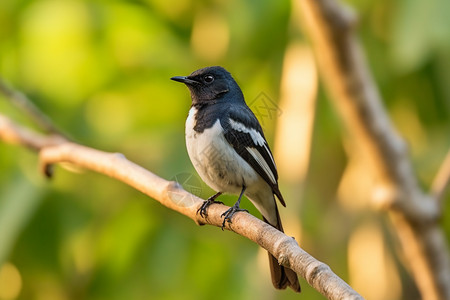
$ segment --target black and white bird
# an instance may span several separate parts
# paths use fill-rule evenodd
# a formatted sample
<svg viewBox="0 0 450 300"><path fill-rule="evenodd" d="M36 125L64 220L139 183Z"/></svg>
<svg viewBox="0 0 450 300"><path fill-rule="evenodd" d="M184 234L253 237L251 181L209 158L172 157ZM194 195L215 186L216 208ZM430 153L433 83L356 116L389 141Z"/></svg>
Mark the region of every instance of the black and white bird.
<svg viewBox="0 0 450 300"><path fill-rule="evenodd" d="M176 76L171 79L185 84L190 89L192 104L186 122L185 135L188 154L196 170L204 182L218 193L206 200L199 210L200 215L207 217L207 209L221 193L240 194L237 202L221 216L224 216L223 227L226 221L230 222L234 213L244 210L239 207L242 196L246 195L263 216L264 221L281 231L283 230L275 198L275 195L284 207L285 203L278 186L278 175L273 156L257 119L245 102L242 91L229 72L219 66L202 68L187 76ZM290 269L279 265L277 259L269 253L270 266L273 285L278 289L284 289L288 286L296 292L300 292L300 286L296 273Z"/></svg>

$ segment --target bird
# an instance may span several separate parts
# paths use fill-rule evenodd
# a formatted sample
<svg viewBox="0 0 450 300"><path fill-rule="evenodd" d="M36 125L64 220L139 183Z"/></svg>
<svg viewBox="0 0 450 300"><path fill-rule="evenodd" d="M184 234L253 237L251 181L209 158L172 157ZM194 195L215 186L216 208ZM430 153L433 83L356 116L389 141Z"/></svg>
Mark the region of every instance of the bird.
<svg viewBox="0 0 450 300"><path fill-rule="evenodd" d="M260 123L245 101L244 96L238 84L229 72L221 66L212 66L199 69L186 76L175 76L170 79L182 83L188 87L192 101L185 125L185 133L186 145L189 157L195 169L203 181L217 193L203 202L197 213L206 218L208 207L214 203L223 203L215 200L223 193L239 195L235 204L222 214L223 219L222 231L226 222L231 222L233 215L238 212L247 210L240 208L240 203L244 194L249 199L262 215L264 221L282 232L283 230L275 196L284 207L286 205L278 185L278 174L273 156L265 137ZM288 286L296 292L301 291L297 275L293 270L280 265L275 257L269 253L269 260L272 282L276 289L284 289Z"/></svg>

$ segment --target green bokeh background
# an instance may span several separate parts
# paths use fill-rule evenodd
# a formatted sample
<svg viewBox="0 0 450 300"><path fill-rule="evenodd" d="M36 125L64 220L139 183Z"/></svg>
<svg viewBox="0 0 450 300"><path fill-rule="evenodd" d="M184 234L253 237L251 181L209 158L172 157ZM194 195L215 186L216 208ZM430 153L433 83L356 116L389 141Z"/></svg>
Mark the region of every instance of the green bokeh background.
<svg viewBox="0 0 450 300"><path fill-rule="evenodd" d="M199 187L198 196L208 197L213 191L200 182L188 158L184 144L184 122L191 102L186 88L168 79L174 75L185 75L205 65L222 65L231 71L240 84L247 99L253 99L263 92L276 102L279 97L283 57L289 41L309 42L292 19L292 3L288 1L160 0L2 0L0 4L0 75L15 87L28 95L61 129L78 142L102 150L123 153L131 160L167 179L192 175L192 185ZM99 174L78 170L74 173L58 167L54 178L49 181L39 175L37 155L22 148L1 143L0 148L0 265L7 260L18 269L23 283L17 299L292 299L298 296L290 291L275 291L259 261L266 258L256 245L237 235L208 226L201 227L123 184ZM357 32L394 124L409 143L413 162L422 186L427 190L450 145L450 3L446 0L403 0L397 1L353 0L347 2L359 15ZM343 145L341 123L321 86L319 91L310 166L303 190L300 208L294 214L299 218L308 242L303 246L313 255L330 265L337 274L348 280L346 248L351 229L362 216L353 216L336 204L336 191L347 160ZM219 20L228 30L227 48L220 55L208 56L208 49L196 50L192 43L193 29L203 16ZM0 111L21 123L32 126L28 118L0 97ZM418 298L414 285L399 262L404 299ZM301 279L304 299L324 299ZM447 204L442 222L448 238L450 234L450 208ZM274 141L275 119L264 127L270 144ZM390 226L381 214L365 212L385 226ZM226 196L222 200L231 205L236 197ZM253 214L259 215L247 202L246 206Z"/></svg>

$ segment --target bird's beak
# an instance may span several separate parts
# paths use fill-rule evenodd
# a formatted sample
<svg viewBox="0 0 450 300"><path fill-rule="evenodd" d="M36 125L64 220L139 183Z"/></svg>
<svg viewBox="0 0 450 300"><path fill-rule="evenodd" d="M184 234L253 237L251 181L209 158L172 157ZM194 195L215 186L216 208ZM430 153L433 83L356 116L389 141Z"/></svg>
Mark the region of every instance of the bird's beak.
<svg viewBox="0 0 450 300"><path fill-rule="evenodd" d="M189 78L187 77L189 76L176 76L171 78L170 79L175 81L184 83L188 85L197 85L200 83L196 81Z"/></svg>

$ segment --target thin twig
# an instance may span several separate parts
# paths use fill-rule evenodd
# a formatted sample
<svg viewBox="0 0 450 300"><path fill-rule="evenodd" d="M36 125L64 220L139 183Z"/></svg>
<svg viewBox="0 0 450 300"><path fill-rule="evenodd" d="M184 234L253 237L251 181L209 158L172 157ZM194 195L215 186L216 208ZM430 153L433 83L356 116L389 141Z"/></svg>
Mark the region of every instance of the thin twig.
<svg viewBox="0 0 450 300"><path fill-rule="evenodd" d="M223 220L221 216L229 207L219 204L211 205L208 210L208 218L203 218L196 212L204 200L184 190L178 183L161 178L140 166L126 159L124 155L117 153L108 153L67 141L63 139L54 139L31 131L0 115L0 138L6 142L16 144L23 145L40 152L41 168L46 175L52 175L48 168L53 164L65 162L109 176L123 182L156 200L165 206L190 218L200 225L207 224L221 228ZM340 278L325 264L316 259L299 247L295 240L255 217L247 213L239 213L234 216L232 223L226 222L225 228L251 240L274 255L282 265L290 268L306 279L309 284L328 299L364 299Z"/></svg>
<svg viewBox="0 0 450 300"><path fill-rule="evenodd" d="M45 132L59 135L68 139L66 135L54 125L52 121L24 94L12 88L0 77L0 93L15 106L19 109L27 114L33 121L38 126Z"/></svg>

